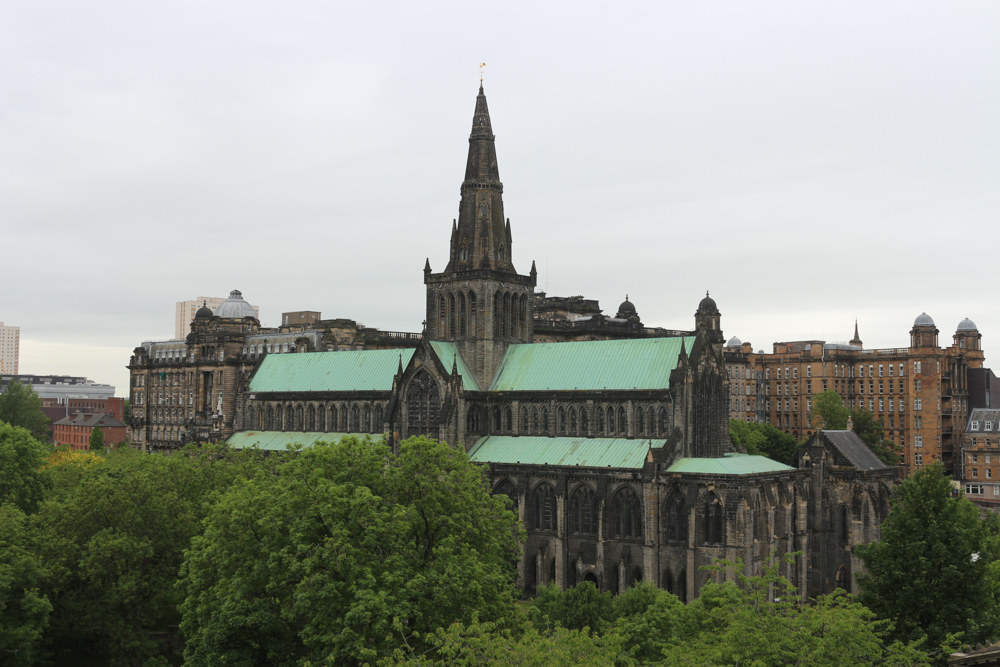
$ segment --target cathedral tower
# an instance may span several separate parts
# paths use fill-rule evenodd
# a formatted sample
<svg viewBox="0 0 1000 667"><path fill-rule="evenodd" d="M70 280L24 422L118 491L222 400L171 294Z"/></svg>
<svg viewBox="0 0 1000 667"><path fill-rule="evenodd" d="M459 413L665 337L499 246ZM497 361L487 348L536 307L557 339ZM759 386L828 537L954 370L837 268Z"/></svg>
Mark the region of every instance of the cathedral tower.
<svg viewBox="0 0 1000 667"><path fill-rule="evenodd" d="M443 273L433 273L428 260L424 269L424 281L427 288L426 335L429 340L456 342L480 387L488 386L509 344L532 341L531 301L536 279L534 264L528 276L518 274L512 264L510 220L505 217L492 127L484 91L480 85L469 142L469 150L457 221L453 221L448 264Z"/></svg>

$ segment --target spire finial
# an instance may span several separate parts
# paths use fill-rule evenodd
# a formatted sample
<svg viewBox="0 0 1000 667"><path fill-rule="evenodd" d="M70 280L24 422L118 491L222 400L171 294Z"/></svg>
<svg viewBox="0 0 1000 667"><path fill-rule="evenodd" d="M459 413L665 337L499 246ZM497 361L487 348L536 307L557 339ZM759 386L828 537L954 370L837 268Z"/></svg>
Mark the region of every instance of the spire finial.
<svg viewBox="0 0 1000 667"><path fill-rule="evenodd" d="M709 290L706 290L706 297L709 297Z"/></svg>

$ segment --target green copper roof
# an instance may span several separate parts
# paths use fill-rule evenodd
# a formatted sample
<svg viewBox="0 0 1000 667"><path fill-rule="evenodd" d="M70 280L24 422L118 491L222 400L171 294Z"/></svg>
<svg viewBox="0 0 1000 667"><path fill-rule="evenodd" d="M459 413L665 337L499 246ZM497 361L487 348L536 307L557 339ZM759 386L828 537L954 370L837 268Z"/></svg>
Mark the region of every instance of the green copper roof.
<svg viewBox="0 0 1000 667"><path fill-rule="evenodd" d="M470 460L483 463L496 463L540 465L578 466L624 468L642 468L651 447L658 448L665 444L665 440L610 438L581 438L522 436L487 436L479 440L469 453Z"/></svg>
<svg viewBox="0 0 1000 667"><path fill-rule="evenodd" d="M668 468L667 473L684 473L718 475L738 475L796 470L790 466L785 465L763 456L730 453L720 458L679 458Z"/></svg>
<svg viewBox="0 0 1000 667"><path fill-rule="evenodd" d="M317 352L288 354L272 354L265 357L250 383L249 392L336 391L390 391L402 355L402 366L406 366L414 353L413 349L388 349L382 350Z"/></svg>
<svg viewBox="0 0 1000 667"><path fill-rule="evenodd" d="M335 442L346 436L353 436L359 438L371 437L381 440L384 436L361 433L339 433L263 431L243 431L234 433L226 442L228 446L237 449L251 448L256 447L263 450L287 450L291 444L299 444L305 447L310 447L318 441Z"/></svg>
<svg viewBox="0 0 1000 667"><path fill-rule="evenodd" d="M479 389L471 370L466 365L457 345L453 343L432 341L430 345L435 353L444 365L449 373L452 371L453 363L457 358L457 365L458 371L463 380L463 388L468 391L478 391Z"/></svg>
<svg viewBox="0 0 1000 667"><path fill-rule="evenodd" d="M682 340L689 352L694 341L693 336L628 340L594 341L524 344L510 345L490 391L600 390L664 389L668 387L670 372L677 366Z"/></svg>

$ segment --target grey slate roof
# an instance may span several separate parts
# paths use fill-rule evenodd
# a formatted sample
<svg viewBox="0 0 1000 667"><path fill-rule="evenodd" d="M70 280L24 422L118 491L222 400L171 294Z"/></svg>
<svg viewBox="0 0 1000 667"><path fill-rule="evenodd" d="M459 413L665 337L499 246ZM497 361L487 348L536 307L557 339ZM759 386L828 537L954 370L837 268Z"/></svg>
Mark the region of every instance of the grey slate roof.
<svg viewBox="0 0 1000 667"><path fill-rule="evenodd" d="M882 469L887 467L853 431L847 430L821 430L822 437L840 453L852 465L860 470Z"/></svg>
<svg viewBox="0 0 1000 667"><path fill-rule="evenodd" d="M992 408L973 408L970 412L966 427L966 432L973 433L995 433L1000 431L1000 409ZM991 428L986 428L988 423Z"/></svg>
<svg viewBox="0 0 1000 667"><path fill-rule="evenodd" d="M54 424L63 425L70 425L92 427L102 426L107 427L125 427L124 423L116 419L109 414L101 412L95 413L78 412L59 420Z"/></svg>

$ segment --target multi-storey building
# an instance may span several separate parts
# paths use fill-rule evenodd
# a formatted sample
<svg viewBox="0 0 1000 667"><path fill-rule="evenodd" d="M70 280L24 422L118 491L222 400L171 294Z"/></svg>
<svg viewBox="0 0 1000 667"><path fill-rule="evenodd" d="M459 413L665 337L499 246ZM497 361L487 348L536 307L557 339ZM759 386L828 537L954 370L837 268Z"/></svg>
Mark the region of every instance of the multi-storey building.
<svg viewBox="0 0 1000 667"><path fill-rule="evenodd" d="M959 476L963 481L965 492L971 499L1000 504L1000 408L975 407L971 409L964 429L960 459L962 466Z"/></svg>
<svg viewBox="0 0 1000 667"><path fill-rule="evenodd" d="M731 337L723 350L727 373L730 383L730 419L754 423L767 421L763 402L758 401L758 396L763 394L764 385L763 378L763 370L750 362L760 356L754 354L750 343L742 343L738 337Z"/></svg>
<svg viewBox="0 0 1000 667"><path fill-rule="evenodd" d="M94 429L100 430L106 446L118 445L127 441L127 427L123 422L104 412L78 412L64 417L53 424L53 439L56 445L70 445L73 450L85 451L90 449L89 444Z"/></svg>
<svg viewBox="0 0 1000 667"><path fill-rule="evenodd" d="M751 353L748 345L741 346L747 355L746 365L763 374L763 386L758 395L758 406L763 407L763 419L800 439L808 438L823 426L813 412L812 397L829 389L843 396L846 408L870 410L884 427L886 438L897 446L903 454L905 467L909 470L940 460L950 471L955 465L970 405L969 376L971 369L981 369L984 361L980 334L974 322L966 318L958 324L950 346L940 347L939 331L931 317L924 313L917 317L911 330L909 348L865 349L855 326L855 337L847 343L829 343L819 340L776 342L771 354ZM733 347L727 360L733 374L743 362ZM747 414L738 409L732 418L746 418Z"/></svg>
<svg viewBox="0 0 1000 667"><path fill-rule="evenodd" d="M20 341L19 337L20 331L19 327L10 325L6 325L0 320L0 373L15 375L19 373L19 347Z"/></svg>
<svg viewBox="0 0 1000 667"><path fill-rule="evenodd" d="M223 297L208 297L200 296L196 299L176 303L175 310L175 328L174 339L182 339L186 337L190 331L190 326L200 308L205 307L215 310L227 299ZM254 311L254 317L259 320L259 306L251 306Z"/></svg>

